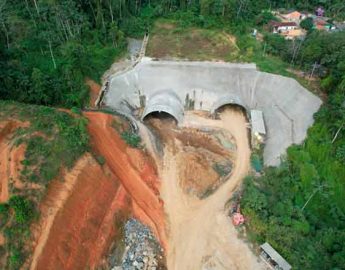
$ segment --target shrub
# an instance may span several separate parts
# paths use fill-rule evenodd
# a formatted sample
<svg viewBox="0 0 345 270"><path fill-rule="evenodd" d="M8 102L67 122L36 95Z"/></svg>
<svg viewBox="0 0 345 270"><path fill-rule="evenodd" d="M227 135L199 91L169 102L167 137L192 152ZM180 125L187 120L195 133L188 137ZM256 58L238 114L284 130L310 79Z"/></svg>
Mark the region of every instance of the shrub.
<svg viewBox="0 0 345 270"><path fill-rule="evenodd" d="M140 136L132 132L130 132L126 131L121 134L122 139L129 145L132 147L137 148L141 147L140 146L141 140Z"/></svg>
<svg viewBox="0 0 345 270"><path fill-rule="evenodd" d="M251 164L253 168L254 168L256 172L261 172L263 168L263 166L260 158L259 155L255 154L252 154L251 159Z"/></svg>
<svg viewBox="0 0 345 270"><path fill-rule="evenodd" d="M12 196L9 201L9 206L14 210L16 222L20 224L29 224L30 221L34 218L35 214L34 206L33 202L21 196Z"/></svg>
<svg viewBox="0 0 345 270"><path fill-rule="evenodd" d="M0 204L0 229L4 227L4 224L5 226L9 218L9 208L8 204Z"/></svg>

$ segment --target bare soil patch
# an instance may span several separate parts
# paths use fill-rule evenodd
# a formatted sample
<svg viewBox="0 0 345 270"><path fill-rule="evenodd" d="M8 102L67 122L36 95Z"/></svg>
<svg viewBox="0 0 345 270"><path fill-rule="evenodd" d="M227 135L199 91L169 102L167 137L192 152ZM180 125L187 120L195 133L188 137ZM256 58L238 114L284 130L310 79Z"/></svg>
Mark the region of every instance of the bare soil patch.
<svg viewBox="0 0 345 270"><path fill-rule="evenodd" d="M194 156L186 158L186 147L178 140L173 141L178 151L171 151L171 147L167 143L164 149L163 165L161 169L162 181L162 197L164 201L168 221L169 235L168 233L169 247L167 257L168 269L178 270L191 269L263 269L262 265L258 262L256 257L242 240L238 238L237 233L226 213L225 204L248 171L249 165L250 152L248 139L246 118L240 112L224 110L220 115L220 120L212 120L195 115L191 118L187 114L184 125L188 128L199 128L203 127L221 129L230 141L234 139L237 151L235 155L234 167L231 174L221 186L206 198L202 199L186 194L179 184L183 179L191 175L203 175L202 166L210 166L199 161L202 165L193 167L193 163ZM183 167L192 167L183 174ZM199 159L207 159L206 154Z"/></svg>
<svg viewBox="0 0 345 270"><path fill-rule="evenodd" d="M66 182L58 189L60 183L53 185L46 204L53 204L48 209L47 217L43 223L43 230L40 235L40 239L36 248L39 254L35 255L31 265L31 269L85 269L88 267L94 269L109 246L113 231L103 229L108 223L113 230L113 219L106 218L110 210L113 216L117 207L111 207L114 199L117 199L116 194L120 183L116 181L113 176L106 175L98 163L88 155L76 164L75 168L64 176Z"/></svg>
<svg viewBox="0 0 345 270"><path fill-rule="evenodd" d="M5 243L5 238L1 232L0 234L0 246L3 246Z"/></svg>
<svg viewBox="0 0 345 270"><path fill-rule="evenodd" d="M146 122L156 136L160 139L160 144L168 146L175 153L179 152L177 160L179 167L179 183L183 191L187 194L202 198L206 197L215 191L224 181L231 172L234 155L233 151L228 149L224 148L217 138L210 132L207 133L195 128L181 128L177 127L175 121L171 118L161 117L158 115L149 118ZM175 139L180 142L180 147L176 147Z"/></svg>
<svg viewBox="0 0 345 270"><path fill-rule="evenodd" d="M158 214L163 205L159 197L159 184L156 167L152 165L152 161L149 155L141 150L127 147L113 127L115 121L120 129L125 128L117 117L101 113L87 113L88 118L92 120L89 125L96 153L104 156L106 162L102 167L89 153L80 159L71 171L65 171L61 177L63 181L57 179L51 182L46 195L40 206L41 217L39 223L32 227L34 256L28 260L26 266L31 263L30 269L88 269L109 268L109 262L104 258L112 248L124 252L123 239L123 226L128 217L135 217L151 227L158 237L164 232L163 221L160 222ZM98 148L100 143L99 139L104 139L103 132L113 145L103 145L110 151L115 151L117 167L107 161L114 162L114 159L110 160L103 148ZM151 201L156 202L156 214L148 211L153 210ZM139 185L135 189L133 187L140 178ZM118 159L119 156L127 160ZM119 167L122 171L118 174ZM145 196L149 197L147 202Z"/></svg>
<svg viewBox="0 0 345 270"><path fill-rule="evenodd" d="M91 107L95 107L95 103L99 95L101 88L101 86L97 83L91 79L90 78L86 78L85 82L88 87L89 87L90 91L90 102L89 106Z"/></svg>

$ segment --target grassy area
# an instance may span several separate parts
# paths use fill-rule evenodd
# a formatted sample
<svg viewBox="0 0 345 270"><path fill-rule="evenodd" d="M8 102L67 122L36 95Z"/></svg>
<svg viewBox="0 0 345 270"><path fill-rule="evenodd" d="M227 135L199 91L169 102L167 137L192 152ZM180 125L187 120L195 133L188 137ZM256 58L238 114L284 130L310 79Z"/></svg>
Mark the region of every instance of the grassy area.
<svg viewBox="0 0 345 270"><path fill-rule="evenodd" d="M37 208L46 188L51 180L57 178L60 172L63 167L71 168L76 160L88 149L88 136L86 128L86 119L79 115L71 115L70 113L43 106L29 105L14 102L0 101L0 121L15 120L26 121L30 123L28 127L16 129L13 139L15 145L25 144L27 146L23 163L23 169L21 172L21 181L25 184L30 184L22 189L11 189L11 197L8 203L0 204L0 232L4 234L6 238L6 244L5 249L0 250L0 267L2 269L19 269L24 262L30 251L26 247L25 243L30 242L30 225L32 221L37 220L39 213ZM39 184L42 188L37 190L28 188L31 183Z"/></svg>
<svg viewBox="0 0 345 270"><path fill-rule="evenodd" d="M158 20L154 25L152 32L151 30L147 51L148 56L156 58L179 58L193 60L230 60L236 57L239 51L234 37L219 30L212 30L193 27L183 28L178 26L178 24L170 20Z"/></svg>

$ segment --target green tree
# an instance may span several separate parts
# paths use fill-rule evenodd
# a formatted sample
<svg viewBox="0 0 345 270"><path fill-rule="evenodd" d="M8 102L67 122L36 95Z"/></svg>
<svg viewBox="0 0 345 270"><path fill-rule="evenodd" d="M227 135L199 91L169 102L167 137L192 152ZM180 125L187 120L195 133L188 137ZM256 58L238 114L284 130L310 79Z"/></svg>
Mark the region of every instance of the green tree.
<svg viewBox="0 0 345 270"><path fill-rule="evenodd" d="M300 26L304 29L308 31L311 31L312 30L314 26L313 19L309 17L304 19L300 22Z"/></svg>

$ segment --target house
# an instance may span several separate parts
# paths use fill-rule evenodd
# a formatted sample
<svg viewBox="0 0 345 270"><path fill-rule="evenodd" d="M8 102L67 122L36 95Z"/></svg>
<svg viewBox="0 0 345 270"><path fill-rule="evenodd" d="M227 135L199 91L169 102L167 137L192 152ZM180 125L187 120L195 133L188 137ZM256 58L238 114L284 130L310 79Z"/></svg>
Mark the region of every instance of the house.
<svg viewBox="0 0 345 270"><path fill-rule="evenodd" d="M271 30L272 28L273 33L280 33L296 29L298 28L297 24L294 22L281 22L271 21L270 24Z"/></svg>
<svg viewBox="0 0 345 270"><path fill-rule="evenodd" d="M345 21L341 22L334 22L335 29L333 29L331 30L338 31L344 31L345 29Z"/></svg>
<svg viewBox="0 0 345 270"><path fill-rule="evenodd" d="M292 30L286 31L281 33L281 35L285 37L286 40L288 40L303 39L306 35L306 31L303 29L294 29Z"/></svg>
<svg viewBox="0 0 345 270"><path fill-rule="evenodd" d="M302 20L306 18L306 15L297 11L292 11L294 12L291 12L287 14L282 14L282 17L288 21L290 22L294 22L298 23Z"/></svg>
<svg viewBox="0 0 345 270"><path fill-rule="evenodd" d="M316 17L315 19L314 17L314 29L320 30L323 31L321 30L331 31L336 29L336 27L330 23L326 21L326 19L320 17Z"/></svg>

